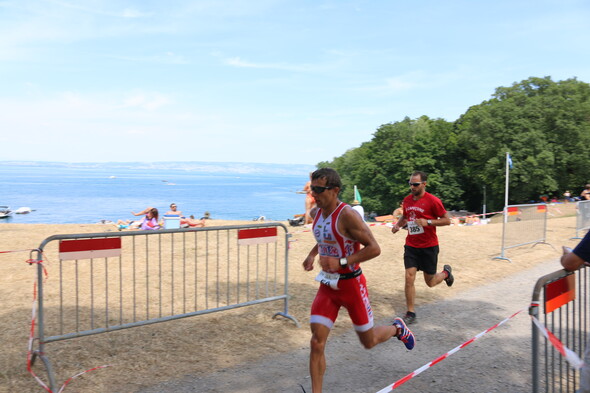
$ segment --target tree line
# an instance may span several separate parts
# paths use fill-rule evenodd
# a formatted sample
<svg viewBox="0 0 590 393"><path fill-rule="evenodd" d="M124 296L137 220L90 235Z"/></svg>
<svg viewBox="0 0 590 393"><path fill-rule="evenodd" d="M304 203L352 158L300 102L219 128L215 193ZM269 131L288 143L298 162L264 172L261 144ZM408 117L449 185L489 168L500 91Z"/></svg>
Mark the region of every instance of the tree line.
<svg viewBox="0 0 590 393"><path fill-rule="evenodd" d="M508 87L498 87L490 99L470 108L454 122L422 116L415 119L405 118L399 121L382 125L374 132L372 139L332 160L318 163L317 167L332 167L340 173L343 183L342 200L352 203L354 184L360 190L365 211L373 211L379 214L390 214L409 193L408 178L415 169L429 173L428 191L440 197L448 210L466 210L481 213L485 197L488 212L502 210L504 205L506 152L510 152L513 162L509 178L509 204L520 204L539 200L542 195L561 198L567 189L577 196L590 178L587 158L590 152L590 85L575 78L555 82L549 77L532 77Z"/></svg>

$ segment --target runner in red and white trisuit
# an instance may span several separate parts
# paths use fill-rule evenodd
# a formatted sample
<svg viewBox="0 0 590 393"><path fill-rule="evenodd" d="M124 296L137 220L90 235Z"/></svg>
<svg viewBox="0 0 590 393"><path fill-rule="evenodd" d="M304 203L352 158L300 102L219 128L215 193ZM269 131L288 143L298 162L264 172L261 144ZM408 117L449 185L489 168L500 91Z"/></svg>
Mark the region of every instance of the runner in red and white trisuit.
<svg viewBox="0 0 590 393"><path fill-rule="evenodd" d="M321 283L312 306L310 324L312 333L310 359L310 371L313 393L322 392L323 376L326 369L326 363L324 351L328 336L341 307L346 307L352 320L359 339L365 348L369 349L396 336L411 350L414 346L414 337L401 318L396 318L392 325L373 327L373 317L365 280L360 268L360 263L376 257L380 254L380 248L369 228L351 207L339 201L338 197L341 187L341 181L337 172L329 168L322 168L312 173L311 189L319 210L314 218L313 232L317 242L303 263L304 270L312 271L315 258L319 253L319 263L321 270L316 279Z"/></svg>
<svg viewBox="0 0 590 393"><path fill-rule="evenodd" d="M341 306L346 307L356 330L363 332L373 327L373 316L366 286L366 281L358 263L352 265L348 264L336 271L337 279L333 282L326 278L325 272L321 271L317 278L323 284L319 289L311 308L311 323L320 323L331 329ZM313 232L317 242L319 255L340 258L349 256L360 249L360 243L346 237L339 232L337 226L341 212L349 206L341 202L329 216L323 217L321 208L316 214L313 224Z"/></svg>

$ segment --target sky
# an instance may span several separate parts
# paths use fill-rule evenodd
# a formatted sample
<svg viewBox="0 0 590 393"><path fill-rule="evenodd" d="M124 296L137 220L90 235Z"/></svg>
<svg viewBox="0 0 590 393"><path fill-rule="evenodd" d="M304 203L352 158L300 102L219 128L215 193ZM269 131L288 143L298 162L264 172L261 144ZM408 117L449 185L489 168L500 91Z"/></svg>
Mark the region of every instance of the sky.
<svg viewBox="0 0 590 393"><path fill-rule="evenodd" d="M423 115L455 121L472 106L490 99L496 88L534 77L549 76L555 81L573 78L590 83L590 3L586 0L364 0L211 0L207 1L103 0L0 0L0 128L4 147L0 152L0 161L131 162L186 161L249 162L311 165L332 159L368 141L381 125Z"/></svg>

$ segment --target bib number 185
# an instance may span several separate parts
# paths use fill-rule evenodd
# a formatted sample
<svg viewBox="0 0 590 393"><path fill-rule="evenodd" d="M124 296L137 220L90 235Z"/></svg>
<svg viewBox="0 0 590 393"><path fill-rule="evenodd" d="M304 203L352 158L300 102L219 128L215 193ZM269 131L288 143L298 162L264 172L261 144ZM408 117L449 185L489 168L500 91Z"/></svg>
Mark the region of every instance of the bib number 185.
<svg viewBox="0 0 590 393"><path fill-rule="evenodd" d="M407 223L408 229L408 233L411 235L415 235L424 233L424 228L418 224L414 221L411 221Z"/></svg>

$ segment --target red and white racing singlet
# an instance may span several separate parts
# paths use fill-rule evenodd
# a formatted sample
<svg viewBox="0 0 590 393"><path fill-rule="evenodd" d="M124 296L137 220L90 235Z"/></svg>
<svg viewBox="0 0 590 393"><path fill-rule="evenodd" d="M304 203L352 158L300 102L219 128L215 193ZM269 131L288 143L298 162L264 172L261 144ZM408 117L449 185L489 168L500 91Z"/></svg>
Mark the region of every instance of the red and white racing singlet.
<svg viewBox="0 0 590 393"><path fill-rule="evenodd" d="M321 209L318 210L313 223L313 233L318 245L318 249L319 255L340 258L350 256L361 248L359 243L342 235L338 230L338 220L342 211L347 204L341 202L333 212L328 217L324 218ZM358 269L358 263L345 268L338 270L338 273L348 273Z"/></svg>
<svg viewBox="0 0 590 393"><path fill-rule="evenodd" d="M363 332L373 327L373 315L368 292L364 275L361 274L353 278L337 280L337 288L321 283L311 308L310 322L324 325L331 329L342 306L346 308L356 331ZM313 232L317 242L319 255L340 258L349 256L361 248L359 243L342 235L338 230L338 220L342 211L347 205L341 202L335 210L328 217L324 218L319 209L313 223ZM345 274L360 269L359 265L355 264L338 270L338 274Z"/></svg>

